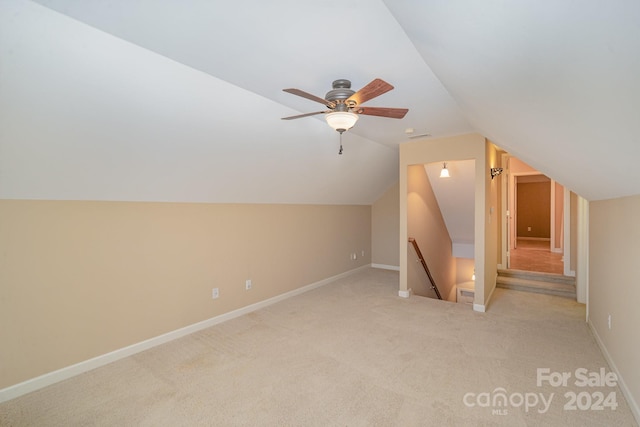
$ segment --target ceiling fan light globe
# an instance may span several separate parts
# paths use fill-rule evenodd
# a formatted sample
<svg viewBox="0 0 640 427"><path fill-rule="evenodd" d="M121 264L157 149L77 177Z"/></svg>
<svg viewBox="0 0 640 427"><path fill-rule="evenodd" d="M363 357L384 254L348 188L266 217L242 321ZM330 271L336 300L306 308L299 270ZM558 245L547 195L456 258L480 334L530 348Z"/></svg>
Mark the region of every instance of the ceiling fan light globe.
<svg viewBox="0 0 640 427"><path fill-rule="evenodd" d="M325 114L325 118L330 127L337 131L344 131L349 129L354 126L358 119L358 115L354 113L348 112L333 112Z"/></svg>

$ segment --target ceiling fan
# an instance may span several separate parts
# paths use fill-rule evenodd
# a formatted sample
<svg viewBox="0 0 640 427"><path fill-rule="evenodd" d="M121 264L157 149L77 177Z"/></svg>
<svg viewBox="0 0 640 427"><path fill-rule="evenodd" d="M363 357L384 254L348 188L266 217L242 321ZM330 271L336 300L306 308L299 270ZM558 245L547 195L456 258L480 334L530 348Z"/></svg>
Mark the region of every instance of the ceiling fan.
<svg viewBox="0 0 640 427"><path fill-rule="evenodd" d="M291 120L325 113L325 118L328 124L340 134L353 127L358 119L358 115L365 115L401 119L406 115L409 109L378 107L364 107L360 105L393 89L392 85L378 78L372 81L357 92L351 89L351 82L346 79L340 79L333 81L331 90L326 94L324 99L301 90L293 88L283 89L283 91L326 105L328 110L309 113L282 118L282 120ZM338 153L342 155L342 144Z"/></svg>

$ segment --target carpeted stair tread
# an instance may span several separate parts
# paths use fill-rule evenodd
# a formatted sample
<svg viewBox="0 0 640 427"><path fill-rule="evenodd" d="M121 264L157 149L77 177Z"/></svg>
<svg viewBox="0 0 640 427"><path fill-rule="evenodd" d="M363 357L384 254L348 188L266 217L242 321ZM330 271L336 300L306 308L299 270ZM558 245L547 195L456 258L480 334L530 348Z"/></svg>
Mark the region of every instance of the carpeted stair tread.
<svg viewBox="0 0 640 427"><path fill-rule="evenodd" d="M571 277L558 274L546 273L540 272L536 272L521 270L515 270L511 269L509 270L500 269L498 272L499 277L508 277L531 280L555 283L562 283L576 286L575 285L575 277Z"/></svg>
<svg viewBox="0 0 640 427"><path fill-rule="evenodd" d="M509 269L509 270L498 270L497 286L502 288L561 296L575 299L576 295L575 282L575 278L556 274L516 270Z"/></svg>
<svg viewBox="0 0 640 427"><path fill-rule="evenodd" d="M575 298L576 294L575 285L566 283L542 281L538 280L533 280L525 278L504 276L499 275L496 283L498 287L503 288L517 290L554 295L563 296L571 298Z"/></svg>

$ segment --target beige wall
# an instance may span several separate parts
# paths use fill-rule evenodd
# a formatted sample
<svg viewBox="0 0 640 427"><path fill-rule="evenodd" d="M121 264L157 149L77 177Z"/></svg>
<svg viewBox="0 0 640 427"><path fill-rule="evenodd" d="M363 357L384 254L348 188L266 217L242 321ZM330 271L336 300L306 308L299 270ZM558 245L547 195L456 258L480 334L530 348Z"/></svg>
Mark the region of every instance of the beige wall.
<svg viewBox="0 0 640 427"><path fill-rule="evenodd" d="M515 157L510 157L509 162L509 169L511 174L530 174L539 173L538 171L524 162L519 159Z"/></svg>
<svg viewBox="0 0 640 427"><path fill-rule="evenodd" d="M570 231L570 271L575 272L577 271L577 267L578 261L577 262L578 248L578 230L577 226L578 222L578 197L576 193L570 192L570 225L569 223Z"/></svg>
<svg viewBox="0 0 640 427"><path fill-rule="evenodd" d="M227 205L205 204L39 201L5 201L0 201L0 321L0 389L26 380L266 299L370 263L371 235L371 206L279 205ZM214 287L220 288L220 298L213 301L211 294ZM253 290L244 290L245 279L253 279ZM359 254L356 261L349 259L352 252Z"/></svg>
<svg viewBox="0 0 640 427"><path fill-rule="evenodd" d="M488 229L487 225L491 225L489 212L491 196L488 192L493 188L488 170L489 161L498 161L486 158L488 153L496 156L495 147L488 149L488 143L483 136L476 134L468 134L451 137L421 140L400 144L400 279L399 290L403 292L409 290L407 277L408 249L407 240L408 236L407 187L407 178L409 166L418 164L422 165L426 163L473 159L476 159L475 202L475 235L474 239L476 275L474 309L484 310L489 296L495 287L495 280L497 265L497 229L494 228L497 221L493 220L493 225ZM485 255L486 251L491 251L490 262L485 262ZM486 236L490 236L492 242L488 246L485 244ZM485 281L487 277L494 278L488 281L488 285L485 290ZM496 211L492 214L499 216Z"/></svg>
<svg viewBox="0 0 640 427"><path fill-rule="evenodd" d="M455 282L456 278L455 259L452 254L452 243L430 182L423 165L410 165L407 171L407 228L408 236L415 239L426 262L430 272L443 299L454 302L456 298ZM424 296L435 297L427 275L421 263L415 261L419 259L412 245L408 243L408 258L407 273L408 287L412 289L415 294Z"/></svg>
<svg viewBox="0 0 640 427"><path fill-rule="evenodd" d="M482 205L483 211L482 213L484 238L483 242L485 255L483 260L484 266L483 273L483 305L487 305L496 286L497 272L497 266L499 262L499 245L498 238L501 225L501 212L500 197L501 179L504 179L503 174L491 180L489 172L491 168L500 166L499 152L495 145L488 141L485 144L485 149L484 168L477 168L482 170L482 177L479 177L480 184L484 186L484 202ZM476 270L476 278L479 276ZM475 297L477 302L477 294Z"/></svg>
<svg viewBox="0 0 640 427"><path fill-rule="evenodd" d="M466 283L471 281L474 274L474 269L475 267L473 259L465 258L456 258L456 284Z"/></svg>
<svg viewBox="0 0 640 427"><path fill-rule="evenodd" d="M397 181L393 186L386 191L372 206L372 263L389 267L399 267L399 251L398 247L399 235L399 184Z"/></svg>
<svg viewBox="0 0 640 427"><path fill-rule="evenodd" d="M637 306L640 299L640 262L638 262L640 251L640 195L589 203L589 281L588 314L589 321L606 350L610 359L618 370L627 389L636 417L640 417L640 371L637 364L640 359L640 341L638 337L638 327L640 323L640 311ZM608 315L611 315L611 330L608 326Z"/></svg>

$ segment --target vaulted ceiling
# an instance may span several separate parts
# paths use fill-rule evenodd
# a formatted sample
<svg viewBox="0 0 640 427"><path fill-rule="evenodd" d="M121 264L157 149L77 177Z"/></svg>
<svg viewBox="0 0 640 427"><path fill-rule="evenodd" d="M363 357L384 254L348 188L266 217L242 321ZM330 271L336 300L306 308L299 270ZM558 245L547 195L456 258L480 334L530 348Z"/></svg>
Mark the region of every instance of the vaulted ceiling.
<svg viewBox="0 0 640 427"><path fill-rule="evenodd" d="M592 201L640 193L640 78L640 3L633 1L480 2L473 0L440 1L386 0L262 1L130 0L3 0L0 4L0 198L222 202L370 204L398 179L398 145L407 141L406 127L436 137L477 131L547 175ZM343 137L344 155L338 156L339 136L318 116L283 122L280 117L321 110L322 105L281 91L292 86L322 97L335 79L348 78L356 89L379 77L396 87L366 105L410 108L403 120L363 116Z"/></svg>

